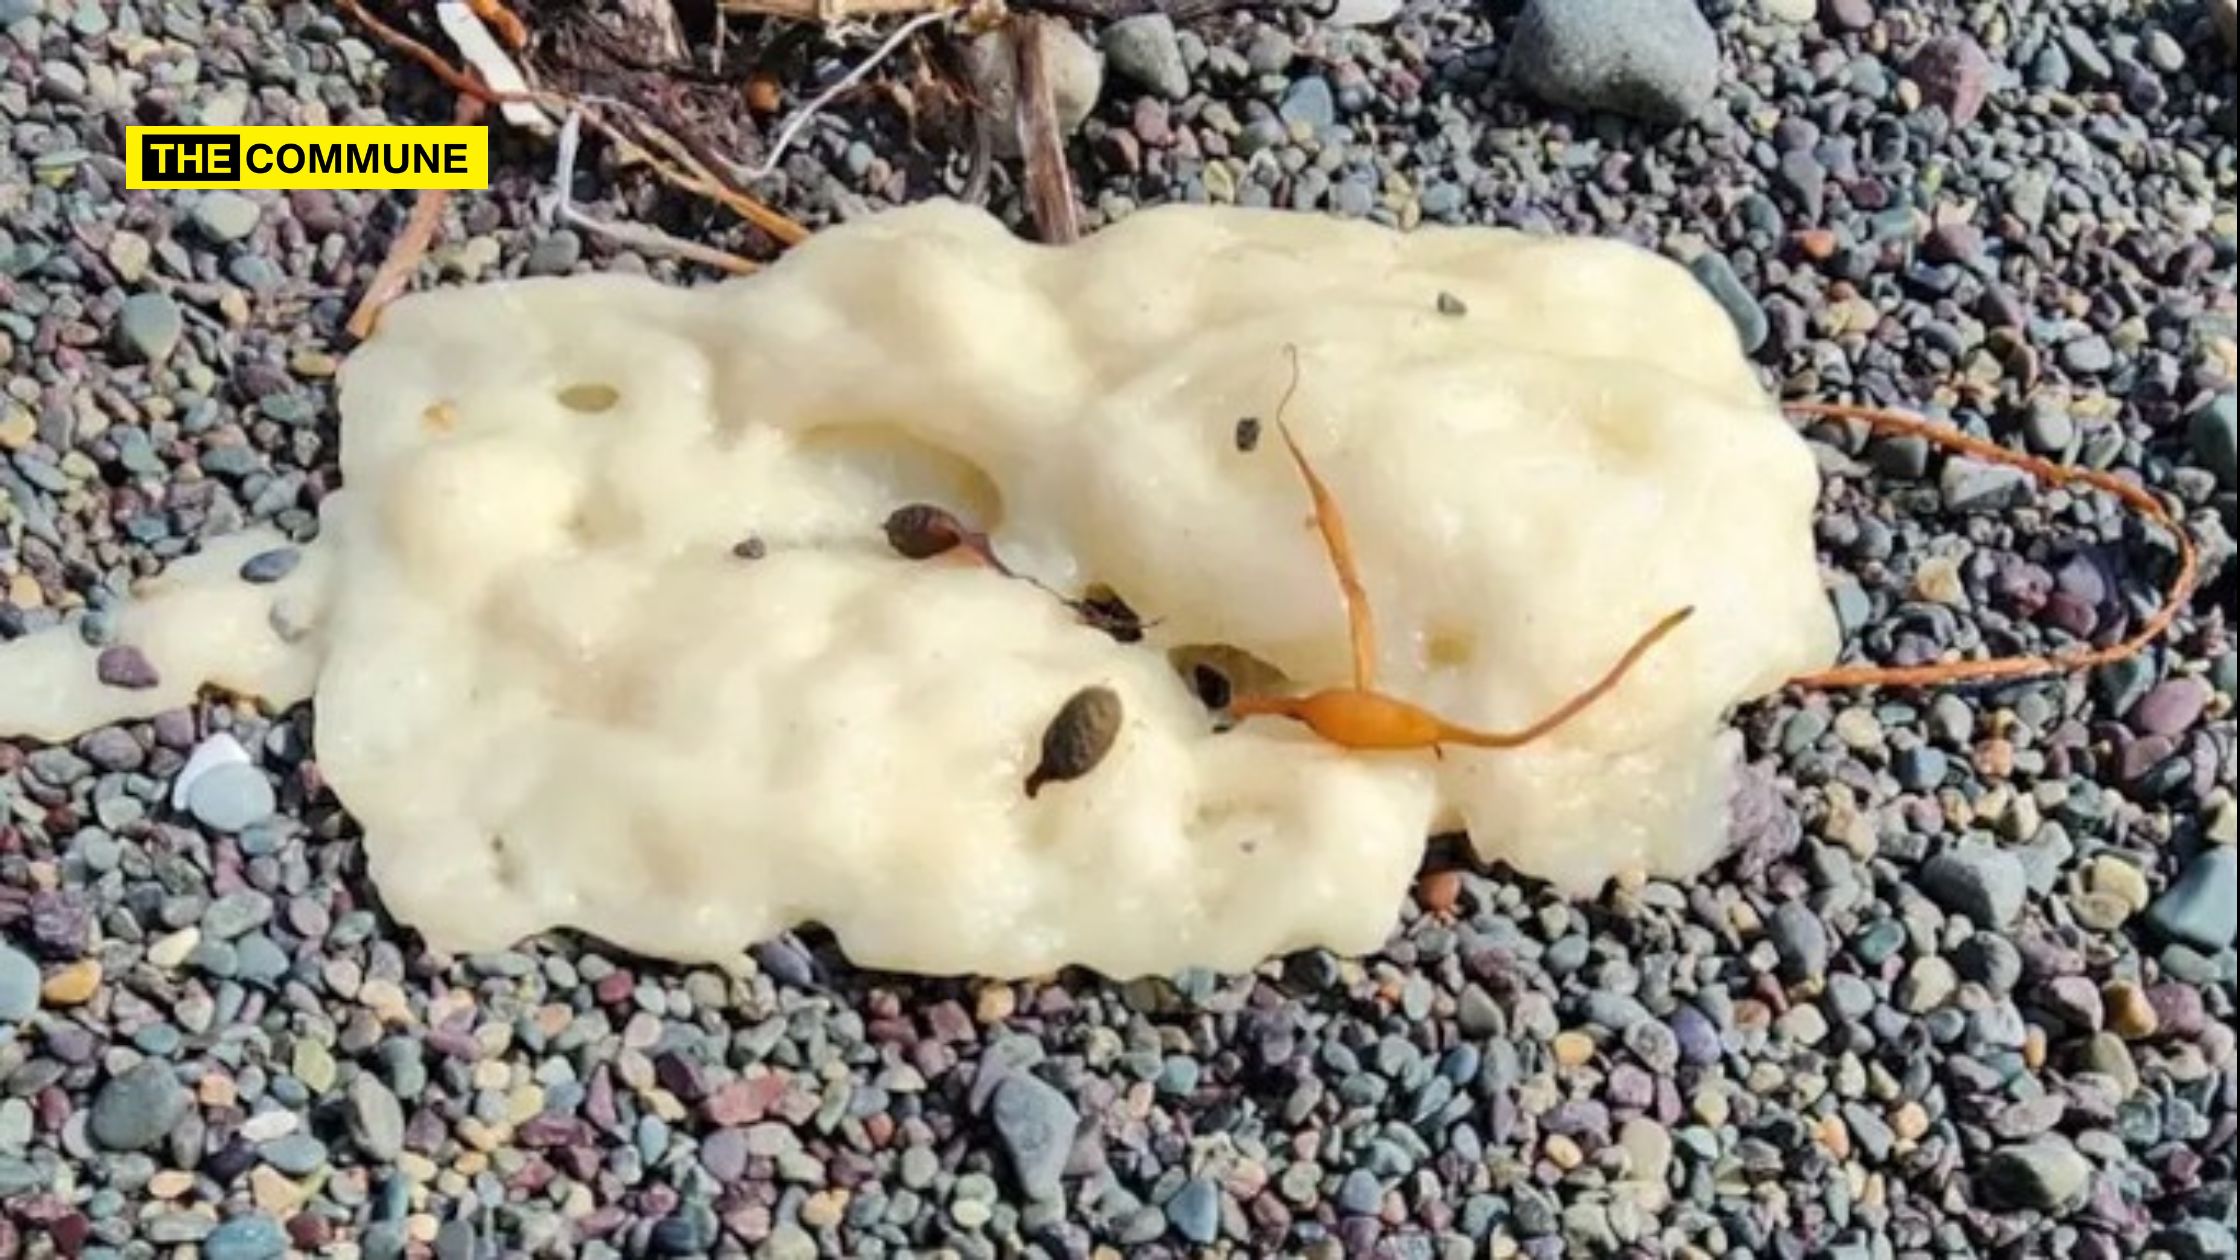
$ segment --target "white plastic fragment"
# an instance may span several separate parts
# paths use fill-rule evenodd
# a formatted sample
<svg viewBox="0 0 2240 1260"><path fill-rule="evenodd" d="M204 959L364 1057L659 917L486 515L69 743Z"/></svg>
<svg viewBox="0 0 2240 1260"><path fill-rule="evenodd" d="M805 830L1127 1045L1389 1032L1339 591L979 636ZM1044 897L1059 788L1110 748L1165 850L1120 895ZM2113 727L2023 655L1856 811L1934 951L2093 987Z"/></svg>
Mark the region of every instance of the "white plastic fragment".
<svg viewBox="0 0 2240 1260"><path fill-rule="evenodd" d="M439 0L434 7L438 25L491 90L502 95L527 95L532 91L526 79L483 22L463 0ZM506 100L499 105L502 116L513 125L545 138L555 134L552 118L536 104L520 100Z"/></svg>
<svg viewBox="0 0 2240 1260"><path fill-rule="evenodd" d="M1727 709L1833 659L1837 634L1813 558L1814 461L1757 385L1725 317L1681 267L1625 245L1447 228L1403 234L1319 217L1181 207L1143 212L1063 251L1019 243L987 214L937 202L827 230L759 277L686 292L620 276L517 282L403 299L342 371L344 483L299 574L331 568L316 614L287 622L316 663L319 768L364 827L371 874L392 912L447 952L495 948L564 924L655 956L718 960L800 921L824 921L857 962L906 971L1025 975L1079 963L1116 975L1246 966L1309 944L1358 953L1381 944L1431 831L1464 826L1481 854L1583 894L1622 871L1690 877L1719 856L1736 739ZM1219 732L1165 652L1182 643L1232 644L1317 687L1346 676L1345 618L1297 476L1274 437L1239 450L1238 418L1272 419L1294 344L1304 373L1287 419L1345 509L1381 634L1381 684L1471 726L1521 726L1593 678L1648 624L1683 603L1698 612L1600 705L1544 741L1512 752L1350 753L1274 719ZM1141 644L1117 643L1032 586L959 561L899 558L879 529L893 507L934 500L991 531L1005 562L1064 592L1107 582L1156 625ZM1043 731L1069 695L1098 684L1122 697L1124 727L1092 772L1024 794ZM106 691L76 710L8 680L63 653L41 637L0 647L0 730L75 733L146 693ZM181 600L125 624L160 671L205 664L215 632ZM300 698L304 675L273 671L271 699Z"/></svg>

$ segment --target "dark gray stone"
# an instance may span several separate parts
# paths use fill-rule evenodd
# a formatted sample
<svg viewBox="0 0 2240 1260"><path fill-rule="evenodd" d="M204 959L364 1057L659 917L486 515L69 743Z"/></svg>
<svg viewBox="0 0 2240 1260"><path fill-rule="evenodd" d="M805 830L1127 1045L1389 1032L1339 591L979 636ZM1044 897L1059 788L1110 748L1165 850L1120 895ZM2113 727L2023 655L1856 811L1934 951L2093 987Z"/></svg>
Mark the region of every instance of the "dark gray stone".
<svg viewBox="0 0 2240 1260"><path fill-rule="evenodd" d="M1680 124L1703 110L1716 90L1720 66L1717 39L1694 0L1529 0L1506 55L1506 71L1527 91L1549 103L1584 111L1608 111L1656 124Z"/></svg>

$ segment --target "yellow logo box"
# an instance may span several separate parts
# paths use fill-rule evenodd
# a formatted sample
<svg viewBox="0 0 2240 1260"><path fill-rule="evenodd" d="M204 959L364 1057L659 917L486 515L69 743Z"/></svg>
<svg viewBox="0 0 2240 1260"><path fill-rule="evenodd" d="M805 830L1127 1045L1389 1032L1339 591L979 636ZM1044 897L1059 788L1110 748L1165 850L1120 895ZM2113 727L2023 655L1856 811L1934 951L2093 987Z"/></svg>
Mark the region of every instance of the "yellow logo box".
<svg viewBox="0 0 2240 1260"><path fill-rule="evenodd" d="M305 189L360 190L481 189L489 185L489 143L487 126L279 126L245 127L135 126L126 128L127 187L134 189Z"/></svg>

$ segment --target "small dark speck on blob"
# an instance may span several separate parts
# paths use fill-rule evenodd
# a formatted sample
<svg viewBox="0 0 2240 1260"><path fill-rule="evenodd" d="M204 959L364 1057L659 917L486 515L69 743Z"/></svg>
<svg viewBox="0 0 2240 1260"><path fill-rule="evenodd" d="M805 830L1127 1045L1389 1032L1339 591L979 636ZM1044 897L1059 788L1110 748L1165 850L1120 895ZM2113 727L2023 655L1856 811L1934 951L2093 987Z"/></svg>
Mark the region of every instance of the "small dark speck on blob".
<svg viewBox="0 0 2240 1260"><path fill-rule="evenodd" d="M1259 442L1261 430L1261 421L1256 417L1249 416L1239 419L1236 423L1234 433L1234 443L1237 450L1248 454L1255 450Z"/></svg>
<svg viewBox="0 0 2240 1260"><path fill-rule="evenodd" d="M1201 663L1193 667L1192 674L1193 689L1200 700L1208 709L1219 711L1228 708L1232 699L1231 681L1219 670Z"/></svg>
<svg viewBox="0 0 2240 1260"><path fill-rule="evenodd" d="M748 561L763 559L767 552L766 544L758 537L750 537L732 546L731 552L735 557Z"/></svg>
<svg viewBox="0 0 2240 1260"><path fill-rule="evenodd" d="M301 559L301 551L292 547L282 547L265 551L251 557L243 563L238 572L243 581L254 584L268 584L282 580L296 569Z"/></svg>
<svg viewBox="0 0 2240 1260"><path fill-rule="evenodd" d="M1023 785L1026 796L1033 800L1045 785L1076 780L1092 771L1112 748L1123 720L1123 706L1118 693L1106 686L1092 686L1081 689L1065 702L1042 735L1040 760Z"/></svg>
<svg viewBox="0 0 2240 1260"><path fill-rule="evenodd" d="M1468 314L1468 308L1461 298L1449 292L1441 291L1437 297L1436 306L1441 314L1454 317L1459 317Z"/></svg>

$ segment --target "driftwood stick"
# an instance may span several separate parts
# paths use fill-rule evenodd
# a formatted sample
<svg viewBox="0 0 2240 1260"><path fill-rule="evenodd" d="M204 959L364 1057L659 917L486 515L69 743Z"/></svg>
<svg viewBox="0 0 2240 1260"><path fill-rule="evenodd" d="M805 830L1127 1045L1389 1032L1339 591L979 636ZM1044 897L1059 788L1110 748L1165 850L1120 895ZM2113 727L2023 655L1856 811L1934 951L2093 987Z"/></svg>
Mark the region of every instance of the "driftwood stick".
<svg viewBox="0 0 2240 1260"><path fill-rule="evenodd" d="M1065 156L1062 130L1058 123L1042 25L1049 20L1035 15L1017 15L1007 25L1017 67L1015 121L1025 162L1025 180L1029 207L1041 239L1048 244L1071 244L1080 238L1077 200Z"/></svg>
<svg viewBox="0 0 2240 1260"><path fill-rule="evenodd" d="M424 189L419 192L405 224L376 271L345 326L352 337L362 341L372 335L382 310L408 287L419 264L436 237L451 192L444 189ZM481 99L464 93L456 99L454 122L468 126L480 120L486 107Z"/></svg>

